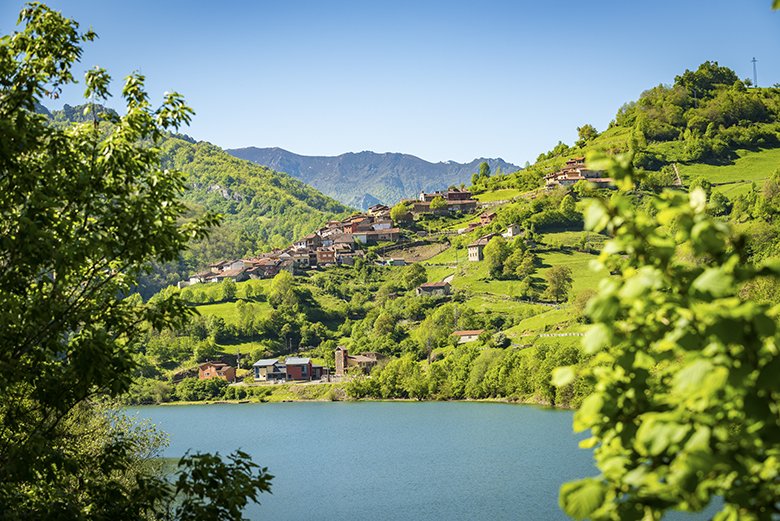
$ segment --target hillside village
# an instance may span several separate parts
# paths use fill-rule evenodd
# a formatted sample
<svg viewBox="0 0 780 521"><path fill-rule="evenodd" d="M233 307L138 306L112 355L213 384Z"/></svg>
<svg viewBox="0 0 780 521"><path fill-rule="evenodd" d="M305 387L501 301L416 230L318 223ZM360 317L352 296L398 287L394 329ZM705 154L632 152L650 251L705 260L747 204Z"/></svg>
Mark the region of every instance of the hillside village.
<svg viewBox="0 0 780 521"><path fill-rule="evenodd" d="M744 116L755 120L749 124L724 123L719 127L683 129L683 122L644 114L648 102L679 106L692 125L702 108L694 104L683 86L658 87L622 109L610 126L601 133L590 127L572 147L561 143L519 172L492 174L486 166L472 176L472 185L422 194L393 206L376 205L346 218L343 212L283 247L252 257L219 261L179 282L180 298L199 312L185 328L150 337L146 353L159 372L146 382L157 394L143 388L134 400L143 404L153 394L156 401L257 396L274 399L366 397L446 399L504 397L548 403L576 403L584 388L562 397L549 387L549 372L554 366L587 363L577 346L586 328L585 304L609 272L589 270L608 237L585 230L583 213L587 198L610 200L616 186L606 173L587 166L585 153L629 154L639 181L632 194L640 205L665 189L682 191L701 186L708 195L708 211L752 232L752 221L770 219L763 201L774 189L763 190L780 158L776 125L765 115L779 108L775 89L743 90L736 84L715 84L704 103L715 111L726 110L731 97L744 98L749 107L766 107ZM190 380L238 385L194 394ZM772 257L775 240L750 245L755 252ZM199 373L198 364L214 363ZM338 358L349 352L338 370ZM756 135L762 146L750 145Z"/></svg>
<svg viewBox="0 0 780 521"><path fill-rule="evenodd" d="M329 221L324 226L294 242L287 248L270 252L257 257L235 260L224 260L209 265L207 270L194 274L187 280L178 282L179 288L201 283L221 282L227 279L240 282L251 279L270 279L283 270L296 274L313 268L339 265L352 266L356 258L365 256L365 247L382 243L398 243L404 240L404 231L390 218L391 208L385 205L378 204L371 207L364 213L357 213L339 221ZM452 188L444 192L438 191L431 193L420 192L419 198L401 201L409 210L411 216L423 214L443 215L475 212L478 203L466 189ZM487 213L488 218L481 220L483 224L491 222L495 214ZM443 204L436 207L435 200L441 200ZM386 261L392 263L393 259Z"/></svg>
<svg viewBox="0 0 780 521"><path fill-rule="evenodd" d="M355 214L341 220L330 221L315 231L295 241L287 248L270 252L259 257L213 263L206 272L199 273L180 283L179 288L206 283L221 282L228 279L239 282L272 278L283 270L295 275L303 275L312 270L341 266L354 266L356 258L366 258L366 247L381 244L403 248L413 235L428 236L428 232L415 227L412 219L443 218L445 222L455 222L476 215L480 207L484 208L470 223L448 232L461 236L472 236L482 228L494 230L498 215L494 204L480 204L470 191L462 188L452 188L448 190L420 194L418 198L399 202L409 211L397 223L390 218L391 208L384 205L371 206L366 212ZM379 363L386 363L388 357L378 352L364 352L351 356L345 346L338 346L333 353L331 365L315 364L311 357L297 355L278 358L265 358L255 361L245 381L258 385L291 382L337 382L353 370L348 374L368 374ZM548 177L545 189L549 191L557 188L568 190L571 185L570 180L595 180L595 187L609 187L611 180L599 177L599 173L583 169L583 158L574 158L560 171ZM467 263L478 263L484 260L484 249L495 236L511 242L526 235L526 230L517 223L510 223L497 232L484 233L465 246ZM231 383L239 381L235 367L223 361L206 361L199 366L198 379L218 378ZM452 296L453 288L449 278L424 282L414 287L414 296L446 300ZM493 334L477 328L453 331L452 335L456 344L475 342L481 338L489 338ZM375 263L380 266L404 266L408 262L391 258L377 258ZM524 244L534 245L533 239L524 239ZM550 179L563 180L554 184Z"/></svg>

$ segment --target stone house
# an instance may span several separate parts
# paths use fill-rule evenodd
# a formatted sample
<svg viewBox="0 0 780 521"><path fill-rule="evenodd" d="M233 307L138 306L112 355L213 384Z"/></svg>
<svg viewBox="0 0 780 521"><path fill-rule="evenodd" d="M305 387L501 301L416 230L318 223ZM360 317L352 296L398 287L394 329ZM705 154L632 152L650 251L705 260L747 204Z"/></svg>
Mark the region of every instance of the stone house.
<svg viewBox="0 0 780 521"><path fill-rule="evenodd" d="M428 283L424 283L416 288L416 296L445 296L450 294L451 286L448 282L432 282Z"/></svg>
<svg viewBox="0 0 780 521"><path fill-rule="evenodd" d="M220 378L229 382L234 382L236 374L235 368L222 362L213 362L209 361L199 365L198 372L198 378L202 380L214 378Z"/></svg>

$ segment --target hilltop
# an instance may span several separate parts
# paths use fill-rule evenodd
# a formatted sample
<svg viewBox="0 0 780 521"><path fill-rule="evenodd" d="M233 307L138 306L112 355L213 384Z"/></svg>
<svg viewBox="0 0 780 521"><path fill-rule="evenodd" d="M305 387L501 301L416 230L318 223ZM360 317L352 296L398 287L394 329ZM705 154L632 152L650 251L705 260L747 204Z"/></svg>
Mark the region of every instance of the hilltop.
<svg viewBox="0 0 780 521"><path fill-rule="evenodd" d="M350 206L365 209L377 203L392 204L403 198L415 196L421 192L445 189L450 186L470 183L471 177L478 170L480 162L487 162L492 171L515 172L521 168L500 159L479 158L464 164L452 161L432 163L410 154L365 152L343 154L336 156L303 156L278 148L262 148L250 147L226 150L232 155L288 174L303 181L324 193Z"/></svg>
<svg viewBox="0 0 780 521"><path fill-rule="evenodd" d="M539 155L535 164L522 171L491 182L485 189L511 188L527 190L540 185L544 176L560 169L569 158L595 153L617 154L632 152L634 166L643 176L643 188L656 189L673 185L679 173L683 182L693 181L694 177L715 175L714 184L741 182L743 191L750 187L750 182L763 180L773 172L772 162L760 159L761 154L780 147L780 88L753 88L749 82L739 79L733 71L714 62L705 62L695 71L687 70L670 84L660 84L643 92L638 99L624 104L606 129L601 132L588 123L578 128L579 139L573 144L559 143L551 150ZM732 169L735 178L723 178L724 167L739 164L740 168Z"/></svg>

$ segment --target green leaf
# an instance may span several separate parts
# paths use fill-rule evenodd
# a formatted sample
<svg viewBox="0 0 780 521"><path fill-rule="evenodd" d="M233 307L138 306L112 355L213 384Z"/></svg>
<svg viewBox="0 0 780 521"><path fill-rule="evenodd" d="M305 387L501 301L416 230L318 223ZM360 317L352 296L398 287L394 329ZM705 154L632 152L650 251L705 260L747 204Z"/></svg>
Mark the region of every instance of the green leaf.
<svg viewBox="0 0 780 521"><path fill-rule="evenodd" d="M563 387L571 383L574 379L576 375L575 369L571 366L556 367L552 372L552 384L556 387Z"/></svg>
<svg viewBox="0 0 780 521"><path fill-rule="evenodd" d="M583 351L587 354L591 355L596 353L608 346L612 338L610 329L604 324L599 323L589 327L583 338L582 343Z"/></svg>
<svg viewBox="0 0 780 521"><path fill-rule="evenodd" d="M573 423L573 429L577 432L581 432L597 424L603 418L602 409L604 404L603 397L598 393L594 393L587 397L582 403L580 407L575 413Z"/></svg>
<svg viewBox="0 0 780 521"><path fill-rule="evenodd" d="M702 213L706 210L707 196L705 191L701 187L697 187L689 193L690 201L690 205L696 213Z"/></svg>
<svg viewBox="0 0 780 521"><path fill-rule="evenodd" d="M639 453L645 455L657 456L667 450L670 445L678 443L686 436L690 429L689 426L670 421L663 421L654 416L648 415L643 420L637 432L635 445Z"/></svg>
<svg viewBox="0 0 780 521"><path fill-rule="evenodd" d="M734 292L734 279L732 275L726 272L720 267L707 269L692 282L691 289L700 293L708 294L714 297L722 297Z"/></svg>
<svg viewBox="0 0 780 521"><path fill-rule="evenodd" d="M598 201L592 201L585 207L584 220L585 229L595 231L597 232L603 230L609 222L609 215L606 209L602 203Z"/></svg>
<svg viewBox="0 0 780 521"><path fill-rule="evenodd" d="M578 481L564 484L560 489L559 504L566 514L575 519L580 520L585 519L603 504L605 497L605 486L602 482L593 478L589 478Z"/></svg>

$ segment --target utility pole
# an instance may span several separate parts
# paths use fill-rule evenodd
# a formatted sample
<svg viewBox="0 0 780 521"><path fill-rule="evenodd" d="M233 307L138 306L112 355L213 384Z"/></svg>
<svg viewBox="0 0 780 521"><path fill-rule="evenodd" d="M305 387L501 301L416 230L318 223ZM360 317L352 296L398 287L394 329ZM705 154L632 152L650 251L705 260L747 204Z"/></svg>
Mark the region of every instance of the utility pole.
<svg viewBox="0 0 780 521"><path fill-rule="evenodd" d="M757 61L755 57L754 56L752 60L753 68L753 84L754 88L758 88L757 77L757 70L756 65Z"/></svg>

